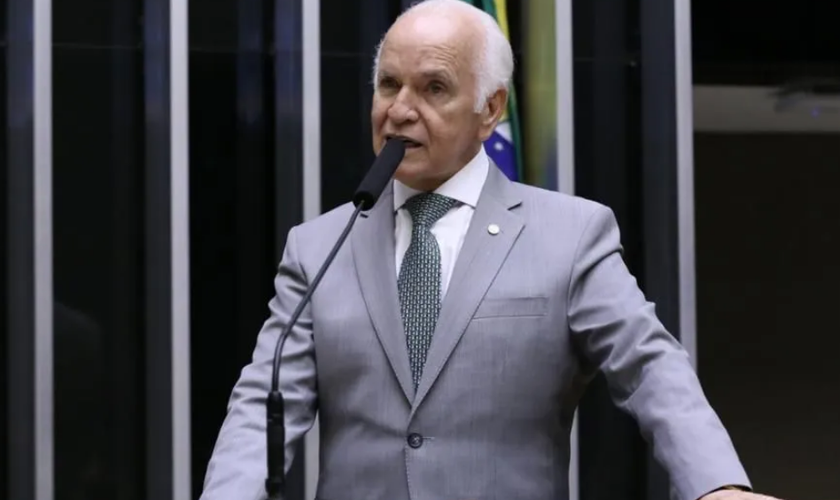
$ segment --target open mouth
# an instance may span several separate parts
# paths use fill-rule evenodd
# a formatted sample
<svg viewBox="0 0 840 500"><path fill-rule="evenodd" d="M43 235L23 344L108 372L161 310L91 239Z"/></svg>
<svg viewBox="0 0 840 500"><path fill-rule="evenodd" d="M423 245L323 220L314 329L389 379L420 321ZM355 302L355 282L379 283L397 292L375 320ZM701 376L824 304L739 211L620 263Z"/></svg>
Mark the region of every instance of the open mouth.
<svg viewBox="0 0 840 500"><path fill-rule="evenodd" d="M405 136L397 135L386 135L386 140L395 139L401 140L404 142L406 149L410 149L422 147L420 143L412 139Z"/></svg>

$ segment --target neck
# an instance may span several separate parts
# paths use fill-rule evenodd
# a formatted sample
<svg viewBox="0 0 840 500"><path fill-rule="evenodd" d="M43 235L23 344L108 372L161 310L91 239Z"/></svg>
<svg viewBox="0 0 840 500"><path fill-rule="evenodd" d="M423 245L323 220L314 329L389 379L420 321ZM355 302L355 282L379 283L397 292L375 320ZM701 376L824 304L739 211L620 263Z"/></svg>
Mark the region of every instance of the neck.
<svg viewBox="0 0 840 500"><path fill-rule="evenodd" d="M397 179L407 186L418 191L427 192L432 192L438 188L453 176L451 175L444 177L431 179L427 178L423 179Z"/></svg>

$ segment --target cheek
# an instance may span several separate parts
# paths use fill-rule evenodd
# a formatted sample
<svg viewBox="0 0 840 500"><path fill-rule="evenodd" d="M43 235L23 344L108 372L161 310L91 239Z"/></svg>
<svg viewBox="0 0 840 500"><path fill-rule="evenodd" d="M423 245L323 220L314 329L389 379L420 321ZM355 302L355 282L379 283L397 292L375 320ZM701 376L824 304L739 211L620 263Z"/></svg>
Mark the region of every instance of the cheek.
<svg viewBox="0 0 840 500"><path fill-rule="evenodd" d="M469 134L464 123L456 117L442 117L433 121L427 122L427 128L430 138L436 149L444 150L457 149L463 141L463 136Z"/></svg>
<svg viewBox="0 0 840 500"><path fill-rule="evenodd" d="M457 130L457 117L439 113L427 112L422 115L422 122L430 138L439 143L443 141L450 140L455 130Z"/></svg>
<svg viewBox="0 0 840 500"><path fill-rule="evenodd" d="M371 109L371 124L374 130L376 131L382 128L387 117L387 107L382 103L374 102Z"/></svg>
<svg viewBox="0 0 840 500"><path fill-rule="evenodd" d="M375 113L375 112L371 114L371 125L374 131L374 132L378 132L382 127L384 123L385 113Z"/></svg>

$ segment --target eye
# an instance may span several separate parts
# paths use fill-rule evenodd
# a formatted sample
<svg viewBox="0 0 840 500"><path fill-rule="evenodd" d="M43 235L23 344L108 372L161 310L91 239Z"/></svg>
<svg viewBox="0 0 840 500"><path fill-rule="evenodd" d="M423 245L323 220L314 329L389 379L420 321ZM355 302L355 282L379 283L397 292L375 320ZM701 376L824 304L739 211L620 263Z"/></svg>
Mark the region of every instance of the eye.
<svg viewBox="0 0 840 500"><path fill-rule="evenodd" d="M442 83L435 81L436 82L431 82L428 87L429 92L433 94L440 94L444 92L445 92L446 88Z"/></svg>
<svg viewBox="0 0 840 500"><path fill-rule="evenodd" d="M386 76L381 78L379 82L378 86L383 89L394 89L399 88L399 84L395 78Z"/></svg>

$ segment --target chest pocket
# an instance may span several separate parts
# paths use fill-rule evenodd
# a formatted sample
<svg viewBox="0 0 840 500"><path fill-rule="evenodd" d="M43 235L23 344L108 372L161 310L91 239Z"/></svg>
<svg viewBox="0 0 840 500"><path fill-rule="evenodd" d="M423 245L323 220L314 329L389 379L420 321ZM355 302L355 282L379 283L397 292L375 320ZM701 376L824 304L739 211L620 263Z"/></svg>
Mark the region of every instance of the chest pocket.
<svg viewBox="0 0 840 500"><path fill-rule="evenodd" d="M525 297L521 298L487 298L482 301L472 319L498 318L511 317L533 317L546 316L548 309L548 299L545 297Z"/></svg>

